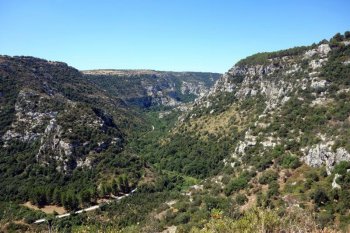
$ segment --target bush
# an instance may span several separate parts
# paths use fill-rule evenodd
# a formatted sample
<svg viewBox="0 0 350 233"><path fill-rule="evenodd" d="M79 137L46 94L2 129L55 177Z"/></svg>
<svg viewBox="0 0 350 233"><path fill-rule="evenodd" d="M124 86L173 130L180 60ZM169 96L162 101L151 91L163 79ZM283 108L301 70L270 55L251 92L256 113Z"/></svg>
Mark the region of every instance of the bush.
<svg viewBox="0 0 350 233"><path fill-rule="evenodd" d="M279 193L279 185L276 181L272 181L269 185L269 189L268 190L267 195L269 198L275 196L277 196Z"/></svg>
<svg viewBox="0 0 350 233"><path fill-rule="evenodd" d="M300 161L299 161L298 157L290 155L287 155L283 156L281 163L281 166L284 168L290 168L295 169L301 165Z"/></svg>
<svg viewBox="0 0 350 233"><path fill-rule="evenodd" d="M236 201L238 205L244 205L248 200L248 199L245 194L238 194L236 197Z"/></svg>
<svg viewBox="0 0 350 233"><path fill-rule="evenodd" d="M337 173L341 175L346 175L347 173L347 169L349 169L350 167L350 162L346 161L341 161L341 162L337 164L334 168L333 173L335 174Z"/></svg>
<svg viewBox="0 0 350 233"><path fill-rule="evenodd" d="M267 170L269 171L264 172L259 179L259 183L262 184L268 184L278 179L278 175L277 172L276 172L272 170Z"/></svg>
<svg viewBox="0 0 350 233"><path fill-rule="evenodd" d="M248 183L248 180L246 178L242 177L238 177L231 180L227 186L225 187L224 191L227 196L231 195L233 192L238 191L247 187Z"/></svg>
<svg viewBox="0 0 350 233"><path fill-rule="evenodd" d="M313 199L317 207L319 207L325 205L329 200L329 198L324 190L320 189L317 189L313 195Z"/></svg>
<svg viewBox="0 0 350 233"><path fill-rule="evenodd" d="M187 224L185 223L189 222L190 218L190 214L186 212L185 213L181 213L175 217L174 222L176 225L183 224Z"/></svg>

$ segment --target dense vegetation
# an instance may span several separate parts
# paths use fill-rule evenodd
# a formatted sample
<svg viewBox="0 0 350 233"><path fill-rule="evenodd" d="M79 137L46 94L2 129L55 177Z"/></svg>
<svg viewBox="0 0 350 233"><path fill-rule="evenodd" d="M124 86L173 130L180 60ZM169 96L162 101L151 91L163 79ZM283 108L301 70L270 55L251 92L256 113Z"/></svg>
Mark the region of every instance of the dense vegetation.
<svg viewBox="0 0 350 233"><path fill-rule="evenodd" d="M39 212L33 212L9 200L21 203L29 200L39 207L49 203L63 206L69 211L93 204L103 199L124 194L137 187L136 192L120 201L105 205L98 210L61 219L51 216L54 227L61 232L160 232L173 226L177 226L177 232L288 232L349 231L350 207L348 201L350 197L350 161L336 163L330 171L325 166L311 167L305 164L302 159L308 149L327 140L332 141L330 154L340 148L350 151L349 136L350 95L348 91L350 83L350 47L344 43L350 39L350 33L336 35L329 41L320 42L329 44L331 49L324 64L317 68L317 78L309 74L315 71L310 67L312 60L320 59L317 54L305 58L304 53L308 50L318 49L316 45L254 55L239 62L236 66L269 65L284 67L280 57L287 56L301 67L293 72L286 72L290 67L282 68L271 75L261 75L272 82L284 81L286 86L293 85L293 90L284 102L273 109L267 109L268 96L259 93L238 98L234 93L219 92L199 102L188 112L184 114L175 109L148 106L144 109L128 109L121 99L115 100L122 91L122 85L136 85L135 92L139 89L142 80L151 80L156 77L140 76L131 82L129 77L87 77L94 85L89 84L79 93L72 83L60 94L72 101L78 101L78 110L69 111L65 102L56 101L51 108L65 110L56 120L66 129L64 137L77 143L75 155L85 155L92 151L92 165L89 169L77 168L72 160L72 168L68 173L57 172L55 163L44 166L38 163L35 156L40 146L40 142L27 143L18 141L9 142L0 153L0 192L4 194L1 201L0 223L5 223L7 231L44 230L44 226L27 225L35 219L44 216ZM14 104L20 90L4 87L0 91L0 101L7 104L3 109L13 117L8 121L2 116L1 121L8 131L15 116ZM105 123L99 128L92 129L79 122L81 114L92 120L96 115ZM112 137L120 138L119 142L104 148L99 146L100 141L107 141ZM230 77L237 87L244 85L243 76ZM12 87L17 86L9 77L3 75L2 80ZM310 87L314 81L327 81L325 86ZM103 97L104 101L90 96L92 91ZM78 146L87 140L91 142L83 146ZM300 84L306 79L305 89ZM334 189L334 182L341 187ZM107 89L107 94L98 88ZM118 112L112 111L117 106Z"/></svg>
<svg viewBox="0 0 350 233"><path fill-rule="evenodd" d="M85 80L78 71L62 63L51 64L46 61L29 57L1 57L0 70L1 83L0 92L1 111L0 116L1 131L0 172L1 176L0 183L1 201L16 201L25 202L29 200L34 204L40 207L50 204L62 205L68 210L73 210L96 202L98 198L104 197L110 193L104 187L114 185L113 194L125 193L135 186L142 174L143 164L138 157L122 150L129 135L135 131L142 131L143 120L123 103L120 99L107 96L99 89ZM78 164L80 160L89 157L91 168L87 169ZM45 135L45 140L36 140L37 135ZM68 144L69 152L58 146ZM6 139L5 132L10 133L12 139ZM51 123L51 132L47 129Z"/></svg>

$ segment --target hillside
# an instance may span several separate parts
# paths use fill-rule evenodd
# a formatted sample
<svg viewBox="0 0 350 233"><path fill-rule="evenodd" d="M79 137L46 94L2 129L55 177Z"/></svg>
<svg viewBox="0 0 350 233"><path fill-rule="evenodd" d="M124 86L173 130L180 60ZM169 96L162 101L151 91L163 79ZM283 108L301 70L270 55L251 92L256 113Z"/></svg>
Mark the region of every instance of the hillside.
<svg viewBox="0 0 350 233"><path fill-rule="evenodd" d="M223 217L229 217L233 214L240 214L252 207L275 209L281 216L281 220L288 215L292 216L291 210L297 206L307 213L313 213L315 228L327 227L346 230L349 214L348 198L350 193L349 188L350 149L348 140L349 136L350 97L349 93L350 77L350 43L349 32L344 35L337 34L329 42L325 40L317 44L274 52L256 54L240 61L219 79L208 95L197 100L190 111L183 115L175 128L154 147L158 149L146 151L146 155L157 167L201 179L206 178L202 183L202 188L195 190L192 199L198 198L205 202L209 195L216 203L213 208L218 209ZM195 217L203 208L200 204L196 213L185 210L183 216L188 216L184 229L190 226L203 227ZM192 207L191 201L184 201ZM207 211L214 210L208 207Z"/></svg>
<svg viewBox="0 0 350 233"><path fill-rule="evenodd" d="M156 107L175 107L192 101L197 97L205 95L221 75L217 73L183 72L171 72L148 70L90 70L86 71L82 71L87 79L106 91L110 94L124 100L127 104L143 108Z"/></svg>
<svg viewBox="0 0 350 233"><path fill-rule="evenodd" d="M18 216L11 220L23 221L27 224L43 216L42 212L34 212L18 205L24 203L28 206L65 211L71 211L84 207L100 203L128 192L138 184L153 180L158 176L141 157L131 148L141 136L150 131L157 135L171 125L156 129L150 125L159 122L173 122L178 113L170 108L160 121L157 109L144 112L139 110L138 98L155 98L150 105L169 106L167 99L175 103L172 107L188 103L196 96L208 90L220 74L183 73L169 72L146 73L137 71L123 71L121 76L95 76L97 71L90 71L88 76L62 62L54 62L31 57L18 57L0 56L0 148L0 186L1 198L0 225L10 228L17 225L10 222L12 214ZM145 87L157 92L157 96L148 96L144 92ZM24 224L23 229L33 229ZM150 179L147 175L155 177Z"/></svg>
<svg viewBox="0 0 350 233"><path fill-rule="evenodd" d="M346 32L315 44L273 52L258 53L241 60L224 74L162 72L149 70L97 70L80 72L63 64L28 58L1 57L0 67L3 86L0 90L1 101L7 105L1 109L2 135L1 168L3 200L27 201L29 185L54 188L59 185L65 190L64 197L71 195L72 190L79 195L79 200L89 200L78 205L83 206L111 196L126 193L136 186L138 190L128 197L102 206L100 210L60 219L53 218L53 224L59 231L76 232L233 232L348 232L350 221L350 143L350 33ZM0 202L8 211L0 212L1 223L10 223L30 230L45 231L45 225L33 225L27 209L8 202ZM70 155L76 162L71 163L61 158L67 150L60 148L65 143L75 146ZM180 111L173 111L175 106L187 105ZM12 221L10 213L21 213ZM37 72L42 65L52 78L45 72ZM60 177L56 181L50 174ZM10 197L11 192L19 194ZM40 189L33 194L40 194Z"/></svg>
<svg viewBox="0 0 350 233"><path fill-rule="evenodd" d="M144 120L121 100L106 93L84 79L80 72L64 63L48 61L31 57L16 57L0 56L0 63L0 166L0 184L1 200L25 201L29 199L35 204L42 206L49 203L64 204L66 208L71 209L77 208L77 201L84 193L92 196L80 201L85 204L100 196L104 195L101 185L108 180L120 178L127 179L131 187L140 179L143 166L136 155L125 153L124 148L131 134L145 126Z"/></svg>

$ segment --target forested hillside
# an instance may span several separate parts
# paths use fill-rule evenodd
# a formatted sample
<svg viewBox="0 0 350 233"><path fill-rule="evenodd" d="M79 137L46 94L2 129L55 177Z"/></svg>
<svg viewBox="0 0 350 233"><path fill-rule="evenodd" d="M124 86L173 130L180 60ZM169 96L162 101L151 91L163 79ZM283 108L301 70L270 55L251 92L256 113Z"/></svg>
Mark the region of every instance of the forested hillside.
<svg viewBox="0 0 350 233"><path fill-rule="evenodd" d="M223 232L230 232L230 228L234 232L241 232L244 228L244 222L235 222L242 214L252 221L258 221L259 215L267 217L275 213L281 217L277 222L271 222L273 231L280 229L292 230L288 224L289 218L300 218L299 209L314 216L309 225L300 220L300 228L309 231L326 228L347 230L349 214L348 198L350 193L348 180L350 165L349 131L350 101L348 92L350 83L350 33L343 34L337 34L329 41L324 40L317 44L269 53L256 54L240 61L234 66L217 82L208 95L197 100L190 111L183 115L176 127L153 147L158 149L147 151L145 156L157 167L200 179L206 178L201 184L194 187L183 213L176 214L187 218L178 229L204 228L197 218L200 211L204 211L203 202L211 215L218 214L223 221L214 220L206 226L209 232L220 229L222 223L228 224ZM203 198L195 208L198 212L192 212L193 200ZM254 207L261 208L253 213L245 211ZM271 213L265 209L271 209L277 212ZM211 207L208 199L214 202ZM256 227L263 227L257 222ZM255 227L248 232L254 232Z"/></svg>
<svg viewBox="0 0 350 233"><path fill-rule="evenodd" d="M103 186L113 180L127 182L129 187L134 186L140 178L143 166L138 156L124 152L124 148L130 135L137 131L141 131L145 121L120 99L109 95L85 80L79 71L63 63L47 61L30 57L14 57L0 56L0 100L1 104L0 119L0 185L1 201L19 201L24 202L28 200L39 206L50 204L64 205L68 209L76 209L80 205L90 204L107 194ZM125 191L116 189L115 193Z"/></svg>
<svg viewBox="0 0 350 233"><path fill-rule="evenodd" d="M137 191L122 200L103 205L97 210L60 219L49 215L55 228L61 232L298 232L348 232L350 221L350 140L350 33L346 32L315 44L273 52L258 53L241 60L221 77L210 74L185 73L183 78L174 73L138 70L134 71L110 70L85 71L84 75L62 63L54 63L31 58L1 57L0 64L2 86L0 90L2 135L0 160L2 204L4 211L0 212L0 222L6 224L5 230L22 229L29 231L45 231L46 225L35 225L30 215L38 217L46 216L17 205L29 199L36 205L51 203L65 206L67 211L129 192L132 188L137 187ZM206 87L204 92L181 92L185 81L193 87L200 82ZM173 106L181 106L185 102L187 107L179 111ZM36 187L30 192L29 187Z"/></svg>

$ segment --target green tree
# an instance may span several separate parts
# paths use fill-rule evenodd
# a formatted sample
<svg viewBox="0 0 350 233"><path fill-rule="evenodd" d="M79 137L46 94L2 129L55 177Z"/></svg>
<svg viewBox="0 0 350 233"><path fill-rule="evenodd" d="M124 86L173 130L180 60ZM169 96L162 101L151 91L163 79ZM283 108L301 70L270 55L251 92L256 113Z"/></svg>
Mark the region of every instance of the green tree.
<svg viewBox="0 0 350 233"><path fill-rule="evenodd" d="M346 31L344 34L344 35L346 39L350 39L350 31Z"/></svg>
<svg viewBox="0 0 350 233"><path fill-rule="evenodd" d="M120 189L120 191L124 193L128 193L130 191L129 180L128 182L128 177L124 175L118 177L118 181Z"/></svg>
<svg viewBox="0 0 350 233"><path fill-rule="evenodd" d="M314 194L313 198L316 205L317 206L319 207L326 204L329 200L329 199L325 191L321 189L317 189L315 193Z"/></svg>
<svg viewBox="0 0 350 233"><path fill-rule="evenodd" d="M227 196L229 196L229 195L233 193L231 192L238 191L245 188L248 184L248 180L244 177L237 177L239 178L235 178L229 182L229 184L225 187L224 191Z"/></svg>
<svg viewBox="0 0 350 233"><path fill-rule="evenodd" d="M78 199L76 195L73 191L69 191L64 195L63 200L63 205L67 210L72 211L76 210L78 208L79 204Z"/></svg>
<svg viewBox="0 0 350 233"><path fill-rule="evenodd" d="M80 199L81 205L90 204L91 198L91 194L90 190L84 189L84 190L80 192Z"/></svg>
<svg viewBox="0 0 350 233"><path fill-rule="evenodd" d="M30 200L32 204L36 205L40 208L44 207L47 204L46 193L45 189L41 187L36 187L38 188L35 188L31 195L31 196Z"/></svg>
<svg viewBox="0 0 350 233"><path fill-rule="evenodd" d="M114 179L113 179L112 183L111 187L112 185L112 192L115 196L116 195L118 194L120 190L119 191L119 186L116 180Z"/></svg>
<svg viewBox="0 0 350 233"><path fill-rule="evenodd" d="M53 196L52 199L53 203L57 205L61 205L61 199L62 201L61 195L61 191L57 188L55 188L53 192Z"/></svg>

